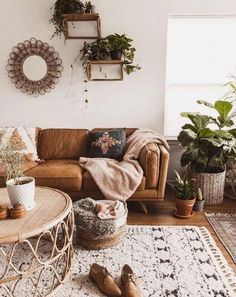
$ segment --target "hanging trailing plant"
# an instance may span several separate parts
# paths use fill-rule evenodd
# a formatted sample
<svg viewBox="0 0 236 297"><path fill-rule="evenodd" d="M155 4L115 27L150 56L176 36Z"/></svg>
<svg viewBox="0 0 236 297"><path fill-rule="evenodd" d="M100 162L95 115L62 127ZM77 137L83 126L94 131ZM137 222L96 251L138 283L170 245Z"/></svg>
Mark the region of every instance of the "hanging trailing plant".
<svg viewBox="0 0 236 297"><path fill-rule="evenodd" d="M57 0L53 6L52 9L54 10L53 15L49 22L53 24L55 28L55 32L53 33L52 38L55 36L60 36L63 31L63 14L72 14L74 13L79 14L83 14L85 11L85 6L82 1L76 0Z"/></svg>
<svg viewBox="0 0 236 297"><path fill-rule="evenodd" d="M108 40L105 38L100 38L95 41L90 43L84 42L83 48L82 48L80 52L82 53L81 59L83 62L83 66L89 60L106 60L110 57L109 54L110 50Z"/></svg>
<svg viewBox="0 0 236 297"><path fill-rule="evenodd" d="M82 53L81 59L83 62L83 66L85 66L88 60L106 60L110 58L114 60L123 60L124 65L124 69L128 75L129 74L137 70L139 70L142 68L140 66L134 63L135 52L136 50L131 44L133 40L127 37L125 34L121 35L115 33L104 38L100 38L95 41L90 43L84 42L84 46L80 52Z"/></svg>

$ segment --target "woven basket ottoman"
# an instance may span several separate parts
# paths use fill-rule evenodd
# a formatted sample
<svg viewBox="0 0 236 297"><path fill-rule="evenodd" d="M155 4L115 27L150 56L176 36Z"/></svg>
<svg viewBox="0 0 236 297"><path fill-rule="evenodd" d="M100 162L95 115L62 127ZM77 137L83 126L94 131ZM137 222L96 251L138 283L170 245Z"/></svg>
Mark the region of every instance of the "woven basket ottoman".
<svg viewBox="0 0 236 297"><path fill-rule="evenodd" d="M122 239L126 232L127 218L128 211L126 202L122 202L124 207L124 214L116 219L100 219L97 215L96 208L97 204L109 204L114 203L114 201L104 200L94 200L90 198L85 198L74 203L74 207L75 219L78 241L80 244L89 249L103 249L111 247L119 243Z"/></svg>

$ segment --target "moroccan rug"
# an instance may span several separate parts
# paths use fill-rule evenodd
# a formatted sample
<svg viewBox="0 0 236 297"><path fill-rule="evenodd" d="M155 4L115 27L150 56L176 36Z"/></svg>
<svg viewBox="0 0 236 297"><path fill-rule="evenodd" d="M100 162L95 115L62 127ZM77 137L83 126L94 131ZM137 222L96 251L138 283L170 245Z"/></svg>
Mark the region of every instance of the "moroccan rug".
<svg viewBox="0 0 236 297"><path fill-rule="evenodd" d="M72 275L71 280L67 281L60 290L56 292L54 296L59 297L102 297L106 296L99 292L98 288L89 280L88 275L90 265L94 262L106 266L109 272L116 278L118 283L120 283L120 273L121 269L125 263L129 264L136 273L139 278L142 291L143 297L236 297L236 278L233 272L228 265L222 254L216 246L214 241L206 228L187 226L128 226L127 233L122 242L113 248L97 251L90 251L78 246L75 247L75 252L73 260ZM28 297L30 289L24 282L19 288L17 297ZM28 264L30 257L26 251L22 250L19 254L19 263ZM44 274L41 285L46 286L50 277ZM48 244L45 240L44 251L47 252Z"/></svg>
<svg viewBox="0 0 236 297"><path fill-rule="evenodd" d="M218 237L231 256L236 265L236 214L218 213L206 213L205 215L210 224Z"/></svg>
<svg viewBox="0 0 236 297"><path fill-rule="evenodd" d="M111 274L119 281L120 272L123 265L127 263L133 268L140 280L140 285L144 297L231 297L236 296L236 278L220 251L216 246L214 241L206 228L190 227L129 226L127 234L122 243L112 248L98 251L89 251L80 247L75 249L75 253L72 274L72 281L67 282L62 290L55 295L58 297L75 297L96 296L103 297L95 285L91 283L88 278L88 274L90 266L93 262L106 266Z"/></svg>

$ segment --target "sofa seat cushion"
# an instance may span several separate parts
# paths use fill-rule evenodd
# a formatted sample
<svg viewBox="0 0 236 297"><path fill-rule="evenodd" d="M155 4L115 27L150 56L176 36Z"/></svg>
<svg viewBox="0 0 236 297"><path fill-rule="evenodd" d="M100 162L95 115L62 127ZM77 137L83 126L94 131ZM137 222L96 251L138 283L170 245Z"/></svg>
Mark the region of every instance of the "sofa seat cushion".
<svg viewBox="0 0 236 297"><path fill-rule="evenodd" d="M88 171L85 171L83 175L83 182L82 189L85 190L99 190L98 186L97 185L93 179L91 175ZM145 190L146 178L143 176L142 180L140 184L137 189L139 191Z"/></svg>
<svg viewBox="0 0 236 297"><path fill-rule="evenodd" d="M75 160L48 160L34 168L25 172L25 175L34 177L36 180L36 186L43 186L65 190L80 190L82 185L82 174L84 170L79 166L79 162Z"/></svg>

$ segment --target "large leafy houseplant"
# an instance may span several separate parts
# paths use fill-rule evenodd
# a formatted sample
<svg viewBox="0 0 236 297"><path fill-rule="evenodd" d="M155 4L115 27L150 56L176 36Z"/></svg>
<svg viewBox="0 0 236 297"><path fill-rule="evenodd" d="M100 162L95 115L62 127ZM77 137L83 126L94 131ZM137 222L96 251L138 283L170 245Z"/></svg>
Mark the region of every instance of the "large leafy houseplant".
<svg viewBox="0 0 236 297"><path fill-rule="evenodd" d="M112 59L116 59L120 60L123 55L124 59L125 71L129 74L137 70L139 70L142 68L138 65L134 63L135 52L136 50L132 45L133 40L125 35L126 34L119 35L121 34L113 33L115 34L108 35L106 38L108 41L110 49L110 54Z"/></svg>
<svg viewBox="0 0 236 297"><path fill-rule="evenodd" d="M201 100L196 101L199 104L203 104L208 108L213 109L217 116L214 116L202 114L198 112L196 113L184 112L180 115L187 118L192 122L188 123L183 126L181 131L178 136L178 139L185 150L181 158L181 166L188 166L192 172L199 173L211 173L219 171L219 165L222 169L229 159L236 159L236 129L231 128L234 124L233 118L236 116L236 112L232 111L233 107L233 101L230 97L220 100L216 100L213 104L209 102Z"/></svg>
<svg viewBox="0 0 236 297"><path fill-rule="evenodd" d="M74 13L83 14L85 11L85 6L82 1L76 0L57 0L53 6L52 8L54 12L52 17L50 20L50 22L54 25L55 29L55 31L52 36L53 37L57 35L60 36L63 31L63 14L70 14Z"/></svg>

